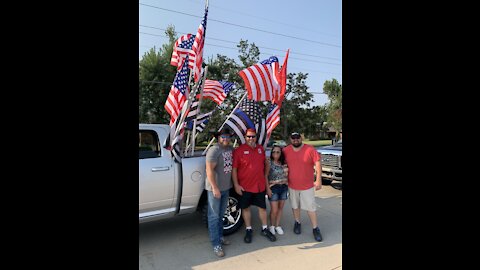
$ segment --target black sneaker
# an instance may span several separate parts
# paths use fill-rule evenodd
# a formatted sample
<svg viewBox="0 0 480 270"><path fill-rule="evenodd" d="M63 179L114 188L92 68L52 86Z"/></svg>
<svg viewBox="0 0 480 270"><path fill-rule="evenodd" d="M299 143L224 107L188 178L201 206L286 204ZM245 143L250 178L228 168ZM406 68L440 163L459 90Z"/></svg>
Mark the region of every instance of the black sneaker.
<svg viewBox="0 0 480 270"><path fill-rule="evenodd" d="M244 242L247 243L251 243L252 239L252 229L247 229L246 232L246 234L244 238Z"/></svg>
<svg viewBox="0 0 480 270"><path fill-rule="evenodd" d="M319 227L315 227L317 228L313 229L313 233L315 240L321 242L322 240L322 238Z"/></svg>
<svg viewBox="0 0 480 270"><path fill-rule="evenodd" d="M294 229L294 233L296 234L300 234L301 232L301 224L296 221L295 220Z"/></svg>
<svg viewBox="0 0 480 270"><path fill-rule="evenodd" d="M266 237L271 241L273 242L276 241L276 237L270 232L268 228L264 228L266 229L262 229L261 234Z"/></svg>

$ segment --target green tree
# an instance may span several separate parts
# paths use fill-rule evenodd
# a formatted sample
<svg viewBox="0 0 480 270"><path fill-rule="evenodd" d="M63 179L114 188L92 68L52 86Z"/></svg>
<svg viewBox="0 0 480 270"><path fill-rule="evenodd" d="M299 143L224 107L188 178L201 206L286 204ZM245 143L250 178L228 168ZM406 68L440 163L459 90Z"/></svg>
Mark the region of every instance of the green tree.
<svg viewBox="0 0 480 270"><path fill-rule="evenodd" d="M164 106L166 99L167 98L176 73L176 68L170 65L171 56L173 49L173 45L176 40L176 34L173 26L169 26L165 32L169 38L169 42L165 44L157 51L155 47L144 54L139 62L139 122L144 123L167 123L171 120L169 114L165 111Z"/></svg>
<svg viewBox="0 0 480 270"><path fill-rule="evenodd" d="M170 40L157 51L153 48L144 55L139 63L139 101L140 122L149 123L168 123L171 118L163 108L176 72L175 67L169 65L174 43L177 39L175 31L173 26L169 26L166 32ZM274 131L272 138L282 138L287 139L290 132L296 130L310 137L318 136L320 128L317 123L323 123L326 118L326 109L322 106L310 107L314 96L308 92L306 81L309 73L288 73L286 96L281 109L281 122ZM234 59L218 54L212 59L208 59L208 67L207 78L213 80L226 80L235 83L236 88L229 93L228 97L209 121L206 130L214 130L218 129L245 93L244 82L238 74L240 70L253 65L259 62L260 50L254 43L249 44L247 40L240 40L238 47L240 65ZM201 113L211 112L218 105L209 99L202 101ZM199 133L198 142L209 138L208 132ZM268 102L259 103L265 117L266 115Z"/></svg>
<svg viewBox="0 0 480 270"><path fill-rule="evenodd" d="M337 79L333 79L330 81L325 81L323 89L324 93L326 93L330 101L327 107L328 115L328 121L329 125L335 129L336 133L336 138L339 139L339 133L342 129L342 85L338 83Z"/></svg>
<svg viewBox="0 0 480 270"><path fill-rule="evenodd" d="M287 76L287 85L285 98L282 104L280 119L282 125L277 126L278 131L273 134L283 134L281 136L284 140L288 140L289 134L293 130L305 133L307 124L304 120L311 118L311 111L310 104L313 100L313 94L308 92L308 87L306 84L306 80L308 76L308 73L303 73L289 73Z"/></svg>
<svg viewBox="0 0 480 270"><path fill-rule="evenodd" d="M242 38L237 46L239 49L239 54L240 52L239 58L242 63L244 68L251 66L259 62L259 57L260 53L259 49L255 44L255 43L250 44L249 45L248 40L243 40Z"/></svg>

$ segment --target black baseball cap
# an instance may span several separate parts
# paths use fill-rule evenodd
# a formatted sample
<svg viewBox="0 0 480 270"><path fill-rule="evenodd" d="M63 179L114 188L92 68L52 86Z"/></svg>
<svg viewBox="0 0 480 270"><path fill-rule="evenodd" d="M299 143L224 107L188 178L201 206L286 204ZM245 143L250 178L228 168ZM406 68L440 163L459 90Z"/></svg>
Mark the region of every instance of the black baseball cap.
<svg viewBox="0 0 480 270"><path fill-rule="evenodd" d="M298 132L294 132L290 134L292 135L289 137L293 139L300 138L301 137L299 133Z"/></svg>
<svg viewBox="0 0 480 270"><path fill-rule="evenodd" d="M214 133L215 137L217 137L221 135L228 134L226 135L232 136L233 134L233 133L229 127L226 127L222 128L220 132L216 132Z"/></svg>

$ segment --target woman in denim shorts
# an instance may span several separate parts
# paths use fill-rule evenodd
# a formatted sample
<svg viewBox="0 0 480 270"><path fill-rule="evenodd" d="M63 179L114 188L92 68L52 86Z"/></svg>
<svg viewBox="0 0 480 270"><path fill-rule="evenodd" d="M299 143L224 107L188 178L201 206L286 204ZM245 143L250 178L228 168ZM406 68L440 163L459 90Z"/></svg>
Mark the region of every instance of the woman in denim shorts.
<svg viewBox="0 0 480 270"><path fill-rule="evenodd" d="M279 145L274 145L271 151L269 163L268 175L264 175L268 182L266 190L270 203L270 219L271 225L269 229L272 234L276 234L283 235L284 233L280 225L282 213L285 202L288 197L288 169L283 153L282 149Z"/></svg>

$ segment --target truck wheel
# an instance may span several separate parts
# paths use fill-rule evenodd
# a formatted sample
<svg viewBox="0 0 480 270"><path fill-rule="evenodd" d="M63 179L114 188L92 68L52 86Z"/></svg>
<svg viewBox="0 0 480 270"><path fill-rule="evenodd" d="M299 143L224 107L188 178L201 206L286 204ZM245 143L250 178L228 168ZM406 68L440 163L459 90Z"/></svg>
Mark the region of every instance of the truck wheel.
<svg viewBox="0 0 480 270"><path fill-rule="evenodd" d="M228 205L223 219L224 229L224 235L228 235L232 234L238 230L243 225L244 221L242 217L242 210L239 206L239 201L238 196L234 190L232 190L229 197L228 201Z"/></svg>
<svg viewBox="0 0 480 270"><path fill-rule="evenodd" d="M224 235L229 235L235 232L243 225L244 221L241 215L242 209L238 205L238 195L232 190L228 199L228 203L225 214L223 218L224 230ZM208 203L205 203L202 209L202 220L208 228Z"/></svg>

